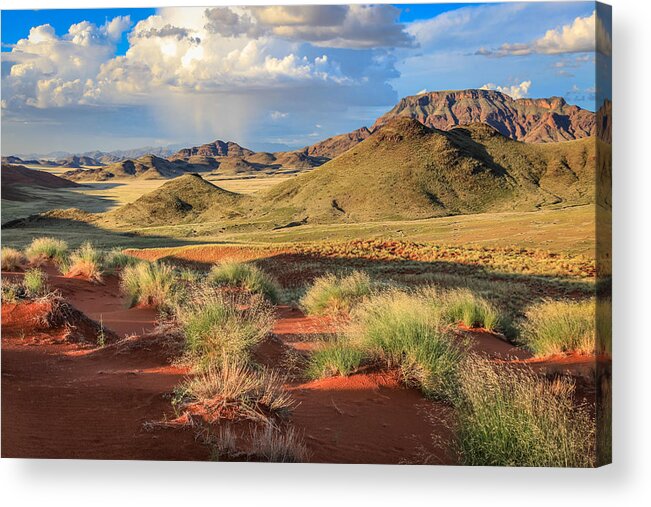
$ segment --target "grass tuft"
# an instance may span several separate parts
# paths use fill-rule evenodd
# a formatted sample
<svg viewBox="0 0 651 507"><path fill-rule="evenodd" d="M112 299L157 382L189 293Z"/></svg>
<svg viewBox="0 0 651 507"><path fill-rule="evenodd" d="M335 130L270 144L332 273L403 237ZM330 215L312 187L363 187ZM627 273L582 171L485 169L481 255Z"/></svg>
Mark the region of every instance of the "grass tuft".
<svg viewBox="0 0 651 507"><path fill-rule="evenodd" d="M214 362L204 370L180 385L177 390L174 402L178 406L188 408L193 405L201 407L202 412L210 423L221 418L236 419L246 419L267 422L273 415L283 415L294 407L294 402L284 387L285 379L275 371L264 368L256 369L241 358L224 356L219 360Z"/></svg>
<svg viewBox="0 0 651 507"><path fill-rule="evenodd" d="M26 249L25 254L31 264L38 266L48 261L52 261L58 264L66 262L68 251L68 246L66 242L62 240L49 237L42 237L34 239Z"/></svg>
<svg viewBox="0 0 651 507"><path fill-rule="evenodd" d="M520 342L536 356L542 356L570 352L590 354L595 352L595 304L594 299L580 302L564 301L545 301L529 308L526 313L526 319L522 325Z"/></svg>
<svg viewBox="0 0 651 507"><path fill-rule="evenodd" d="M335 342L329 343L314 352L310 357L306 373L309 379L316 379L333 376L347 376L354 372L360 365L364 357L362 350L352 344L348 343L344 340L338 340Z"/></svg>
<svg viewBox="0 0 651 507"><path fill-rule="evenodd" d="M197 289L181 304L176 305L174 313L185 338L186 355L199 369L226 354L235 357L247 357L251 348L265 338L272 329L275 317L272 308L260 297L245 297L241 295L226 294L210 289Z"/></svg>
<svg viewBox="0 0 651 507"><path fill-rule="evenodd" d="M296 431L292 428L282 432L270 424L266 424L263 429L255 428L251 433L251 455L261 461L277 463L298 463L305 462L308 456L308 452L303 440Z"/></svg>
<svg viewBox="0 0 651 507"><path fill-rule="evenodd" d="M301 300L300 303L307 313L315 315L349 313L356 304L372 293L372 284L368 275L364 272L356 271L346 276L339 276L330 274L317 278Z"/></svg>
<svg viewBox="0 0 651 507"><path fill-rule="evenodd" d="M207 278L208 283L218 286L228 286L237 287L252 293L260 294L273 303L279 302L280 296L280 288L277 282L269 275L255 266L243 262L231 261L225 261L212 268Z"/></svg>
<svg viewBox="0 0 651 507"><path fill-rule="evenodd" d="M125 253L119 248L114 248L106 253L104 259L104 268L108 271L114 273L129 266L133 266L143 261Z"/></svg>
<svg viewBox="0 0 651 507"><path fill-rule="evenodd" d="M458 417L457 438L463 464L485 466L578 467L589 467L594 465L594 425L585 407L576 405L574 398L575 384L567 377L549 380L536 376L532 371L525 369L505 368L477 358L469 358L460 370L458 398L455 403Z"/></svg>
<svg viewBox="0 0 651 507"><path fill-rule="evenodd" d="M98 250L89 242L85 242L70 255L65 275L70 277L77 276L81 276L91 281L101 283L102 279L104 256L102 252Z"/></svg>
<svg viewBox="0 0 651 507"><path fill-rule="evenodd" d="M24 288L21 284L12 282L4 278L0 279L1 287L1 298L3 304L8 304L17 302L24 297Z"/></svg>
<svg viewBox="0 0 651 507"><path fill-rule="evenodd" d="M45 295L48 291L47 276L44 271L38 268L31 268L25 272L22 284L28 297L37 297Z"/></svg>
<svg viewBox="0 0 651 507"><path fill-rule="evenodd" d="M121 273L121 290L128 298L129 306L141 305L161 307L172 307L176 303L178 283L176 274L173 268L165 264L155 262L153 263L141 262L124 268Z"/></svg>
<svg viewBox="0 0 651 507"><path fill-rule="evenodd" d="M1 252L1 267L2 271L17 271L22 270L26 262L26 258L20 251L13 248L7 247L2 247Z"/></svg>
<svg viewBox="0 0 651 507"><path fill-rule="evenodd" d="M469 290L465 289L458 289L442 293L440 297L440 302L442 306L442 317L446 323L455 324L461 323L470 328L483 328L492 331L496 331L500 326L501 321L499 313L495 307L483 298L477 296Z"/></svg>

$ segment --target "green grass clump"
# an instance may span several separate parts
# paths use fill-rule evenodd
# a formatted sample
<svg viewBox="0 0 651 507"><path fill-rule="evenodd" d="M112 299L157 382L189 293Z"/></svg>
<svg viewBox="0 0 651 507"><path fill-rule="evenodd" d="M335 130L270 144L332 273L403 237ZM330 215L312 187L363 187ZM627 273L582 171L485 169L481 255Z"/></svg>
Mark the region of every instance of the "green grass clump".
<svg viewBox="0 0 651 507"><path fill-rule="evenodd" d="M143 261L136 257L126 254L119 248L114 248L105 254L104 259L104 267L106 270L114 273L129 266L133 266Z"/></svg>
<svg viewBox="0 0 651 507"><path fill-rule="evenodd" d="M273 309L262 298L247 298L208 289L194 291L182 304L175 305L175 315L185 339L186 356L200 369L225 355L232 357L247 357L251 348L265 338L272 329L274 321Z"/></svg>
<svg viewBox="0 0 651 507"><path fill-rule="evenodd" d="M252 293L261 294L274 304L280 299L280 289L278 284L273 278L257 267L246 263L234 261L225 261L212 268L207 278L208 283L218 286L228 286L237 287Z"/></svg>
<svg viewBox="0 0 651 507"><path fill-rule="evenodd" d="M501 319L499 311L491 304L483 298L477 296L469 290L465 289L459 289L441 293L438 297L437 303L441 306L441 316L446 323L453 324L461 323L470 328L483 328L492 331L496 331L500 327Z"/></svg>
<svg viewBox="0 0 651 507"><path fill-rule="evenodd" d="M28 297L36 297L44 295L48 292L47 275L41 269L35 268L31 268L25 272L22 284Z"/></svg>
<svg viewBox="0 0 651 507"><path fill-rule="evenodd" d="M129 306L141 305L154 306L161 308L173 307L178 296L178 281L176 273L173 268L165 264L154 262L155 263L142 262L125 268L121 271L121 290L128 298Z"/></svg>
<svg viewBox="0 0 651 507"><path fill-rule="evenodd" d="M469 358L459 370L459 389L455 403L458 421L457 432L458 445L463 464L485 466L575 467L589 467L594 465L595 459L594 445L595 427L586 408L577 404L574 398L574 382L567 378L549 380L536 376L531 370L509 368L476 358Z"/></svg>
<svg viewBox="0 0 651 507"><path fill-rule="evenodd" d="M543 356L568 352L576 352L588 354L595 353L595 303L593 299L580 302L564 301L545 301L529 308L526 313L526 318L521 327L520 343L537 356Z"/></svg>
<svg viewBox="0 0 651 507"><path fill-rule="evenodd" d="M359 367L364 357L362 350L343 340L330 343L315 351L310 358L306 374L310 379L315 379L333 376L348 376Z"/></svg>
<svg viewBox="0 0 651 507"><path fill-rule="evenodd" d="M439 314L432 311L430 302L421 295L393 290L370 298L356 307L351 316L351 323L344 328L342 336L335 342L316 352L311 361L307 372L314 377L335 373L340 374L349 373L360 364L362 357L369 362L381 363L390 368L399 368L406 384L420 389L426 396L437 399L449 399L455 389L457 370L462 357L462 348L452 332L443 325Z"/></svg>
<svg viewBox="0 0 651 507"><path fill-rule="evenodd" d="M346 276L339 276L330 274L317 278L300 301L307 313L317 315L344 313L350 312L355 305L372 293L372 284L368 275L364 272L356 271Z"/></svg>
<svg viewBox="0 0 651 507"><path fill-rule="evenodd" d="M234 419L247 419L267 422L271 416L284 414L293 407L294 403L291 397L284 387L285 379L275 371L264 368L256 368L242 358L223 356L220 360L215 360L203 371L181 384L175 391L174 405L181 408L194 404L201 405L210 423L223 417Z"/></svg>
<svg viewBox="0 0 651 507"><path fill-rule="evenodd" d="M66 262L68 251L68 246L66 242L62 240L49 237L42 237L38 238L35 238L25 250L25 254L31 264L39 265L47 261L53 261L58 264Z"/></svg>
<svg viewBox="0 0 651 507"><path fill-rule="evenodd" d="M17 271L23 268L26 261L25 257L20 251L13 248L7 247L2 247L1 252L1 267L2 271Z"/></svg>
<svg viewBox="0 0 651 507"><path fill-rule="evenodd" d="M65 272L65 276L81 276L95 282L101 283L104 266L104 253L98 250L89 242L85 242L77 249L70 254Z"/></svg>

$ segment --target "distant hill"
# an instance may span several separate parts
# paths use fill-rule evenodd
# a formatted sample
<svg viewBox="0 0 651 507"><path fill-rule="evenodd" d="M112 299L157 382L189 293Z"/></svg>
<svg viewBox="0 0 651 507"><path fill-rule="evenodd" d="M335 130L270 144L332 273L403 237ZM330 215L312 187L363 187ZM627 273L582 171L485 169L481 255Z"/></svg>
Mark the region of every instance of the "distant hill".
<svg viewBox="0 0 651 507"><path fill-rule="evenodd" d="M202 178L197 174L187 174L170 181L153 191L145 194L135 201L106 214L103 219L121 224L140 225L169 225L196 221L204 214L210 216L212 220L233 218L239 215L238 206L249 199L245 196L227 191L210 183Z"/></svg>
<svg viewBox="0 0 651 507"><path fill-rule="evenodd" d="M263 214L282 220L306 220L310 222L330 222L427 218L452 214L515 210L532 210L551 205L584 204L594 201L594 183L595 145L594 139L548 144L525 144L511 140L486 124L475 124L446 131L428 128L414 119L399 116L389 120L364 141L317 169L277 185L261 198Z"/></svg>
<svg viewBox="0 0 651 507"><path fill-rule="evenodd" d="M24 201L33 198L20 189L33 187L46 188L68 188L81 186L76 183L59 177L52 174L34 169L30 169L23 166L7 164L3 163L0 170L2 191L2 199L17 201Z"/></svg>
<svg viewBox="0 0 651 507"><path fill-rule="evenodd" d="M554 97L547 99L514 99L507 95L493 90L470 89L468 90L431 92L403 98L390 111L378 118L373 127L373 131L395 117L406 117L415 119L429 127L445 130L461 125L466 125L478 122L485 123L493 127L505 136L529 143L544 143L578 139L591 136L595 133L595 113L570 105L562 97Z"/></svg>
<svg viewBox="0 0 651 507"><path fill-rule="evenodd" d="M334 136L305 148L304 150L307 155L314 157L320 157L332 159L351 148L371 135L371 132L366 126L348 133Z"/></svg>
<svg viewBox="0 0 651 507"><path fill-rule="evenodd" d="M143 179L150 179L173 178L183 175L190 171L194 171L199 170L197 166L189 164L183 161L172 162L166 159L160 158L153 155L146 155L134 160L128 159L102 167L90 169L79 169L65 172L63 176L74 181L104 181L113 179L137 177Z"/></svg>
<svg viewBox="0 0 651 507"><path fill-rule="evenodd" d="M93 158L86 156L80 156L74 155L72 156L57 160L55 164L62 167L79 168L86 166L101 166L105 164Z"/></svg>

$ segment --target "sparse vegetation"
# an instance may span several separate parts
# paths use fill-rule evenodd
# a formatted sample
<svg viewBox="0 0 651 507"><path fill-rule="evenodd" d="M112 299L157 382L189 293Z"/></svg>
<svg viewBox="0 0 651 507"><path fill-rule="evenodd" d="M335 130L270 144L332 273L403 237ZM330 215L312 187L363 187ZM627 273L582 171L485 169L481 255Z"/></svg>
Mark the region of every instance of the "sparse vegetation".
<svg viewBox="0 0 651 507"><path fill-rule="evenodd" d="M466 289L458 289L436 295L442 308L442 316L445 321L451 324L461 323L470 328L478 327L493 331L497 330L500 325L500 315L497 309L483 298L478 297L470 291Z"/></svg>
<svg viewBox="0 0 651 507"><path fill-rule="evenodd" d="M579 302L567 301L545 301L530 307L526 313L526 319L522 325L520 342L537 356L542 356L570 352L577 352L586 354L595 353L595 300L588 300Z"/></svg>
<svg viewBox="0 0 651 507"><path fill-rule="evenodd" d="M566 377L548 381L525 369L505 368L477 358L469 358L459 370L459 391L455 402L458 416L457 436L462 463L466 465L497 466L576 467L589 467L594 465L594 425L585 406L578 406L574 396L574 382Z"/></svg>
<svg viewBox="0 0 651 507"><path fill-rule="evenodd" d="M25 264L26 260L25 256L19 251L13 248L7 247L2 247L1 252L1 267L2 271L17 271L23 269Z"/></svg>
<svg viewBox="0 0 651 507"><path fill-rule="evenodd" d="M221 360L216 360L205 369L179 386L176 392L174 404L184 410L189 410L192 406L199 407L201 412L209 422L222 418L235 419L247 419L266 422L273 416L284 414L292 408L294 403L291 397L283 387L284 381L283 377L275 371L264 368L256 368L241 358L222 356Z"/></svg>
<svg viewBox="0 0 651 507"><path fill-rule="evenodd" d="M15 303L24 296L24 289L21 284L12 282L2 277L1 284L2 304Z"/></svg>
<svg viewBox="0 0 651 507"><path fill-rule="evenodd" d="M166 264L155 262L151 263L141 262L134 265L125 267L121 273L121 289L128 298L130 306L143 305L161 307L173 307L176 301L178 285L177 275L173 268Z"/></svg>
<svg viewBox="0 0 651 507"><path fill-rule="evenodd" d="M344 313L350 312L355 304L372 293L372 284L368 275L364 272L356 271L346 276L339 276L330 274L317 278L301 300L301 304L308 313L316 315Z"/></svg>
<svg viewBox="0 0 651 507"><path fill-rule="evenodd" d="M297 432L291 427L283 432L270 424L266 424L263 429L255 428L251 434L251 454L262 461L268 462L281 463L285 462L294 463L306 462L308 456L308 452L303 440Z"/></svg>
<svg viewBox="0 0 651 507"><path fill-rule="evenodd" d="M25 254L27 258L32 265L38 266L47 261L53 261L58 265L67 261L68 247L67 243L63 240L50 237L41 237L34 239L26 249Z"/></svg>
<svg viewBox="0 0 651 507"><path fill-rule="evenodd" d="M226 294L210 289L196 289L183 303L176 306L174 313L185 339L185 346L188 359L199 368L209 365L223 356L246 358L251 348L265 338L271 330L274 320L273 309L260 298Z"/></svg>
<svg viewBox="0 0 651 507"><path fill-rule="evenodd" d="M70 254L69 260L65 275L70 277L77 276L83 277L91 281L99 283L102 281L102 277L104 266L104 256L102 252L98 250L89 242L85 242L77 249Z"/></svg>
<svg viewBox="0 0 651 507"><path fill-rule="evenodd" d="M133 266L143 261L125 253L121 248L114 248L107 252L104 258L104 266L107 271L115 272L129 266Z"/></svg>
<svg viewBox="0 0 651 507"><path fill-rule="evenodd" d="M218 286L228 286L237 287L252 293L261 294L269 300L274 303L278 301L280 296L280 289L278 283L263 271L255 266L243 262L233 261L224 261L212 268L207 278L208 283Z"/></svg>
<svg viewBox="0 0 651 507"><path fill-rule="evenodd" d="M22 283L27 295L30 297L36 297L45 295L48 291L47 276L44 271L38 268L31 268L25 272Z"/></svg>

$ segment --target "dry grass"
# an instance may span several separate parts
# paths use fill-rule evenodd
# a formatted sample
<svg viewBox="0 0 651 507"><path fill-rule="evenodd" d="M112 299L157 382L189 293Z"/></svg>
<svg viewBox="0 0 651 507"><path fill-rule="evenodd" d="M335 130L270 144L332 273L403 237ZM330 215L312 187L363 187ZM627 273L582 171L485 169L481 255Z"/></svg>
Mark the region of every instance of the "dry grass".
<svg viewBox="0 0 651 507"><path fill-rule="evenodd" d="M283 430L271 424L265 424L262 428L256 427L250 432L249 442L239 445L238 439L229 427L221 427L216 437L209 439L212 450L212 460L217 461L252 461L282 463L296 463L307 462L308 452L302 437L291 427L283 431Z"/></svg>
<svg viewBox="0 0 651 507"><path fill-rule="evenodd" d="M121 273L121 290L128 297L130 307L137 304L158 307L172 307L176 304L178 284L177 276L173 268L165 264L141 262L134 265L125 267Z"/></svg>
<svg viewBox="0 0 651 507"><path fill-rule="evenodd" d="M200 407L202 415L210 422L223 418L232 419L245 419L266 422L275 415L283 415L293 408L294 403L291 397L284 388L284 377L275 371L264 368L255 368L243 359L223 356L221 360L214 362L203 371L179 386L175 398L175 405L185 410L191 407Z"/></svg>
<svg viewBox="0 0 651 507"><path fill-rule="evenodd" d="M213 267L207 277L208 283L218 286L225 286L236 287L255 294L260 294L273 303L279 302L280 296L280 288L277 282L273 278L257 267L243 262L233 261L224 261Z"/></svg>
<svg viewBox="0 0 651 507"><path fill-rule="evenodd" d="M48 237L35 238L25 250L25 254L30 263L36 267L47 261L53 261L58 264L66 262L68 251L68 246L66 242L62 240Z"/></svg>
<svg viewBox="0 0 651 507"><path fill-rule="evenodd" d="M1 252L1 267L2 271L17 271L22 270L26 262L26 257L18 250L13 248L7 247L2 247Z"/></svg>
<svg viewBox="0 0 651 507"><path fill-rule="evenodd" d="M45 295L49 292L49 289L45 272L38 268L31 268L25 272L23 279L22 284L28 297L33 298Z"/></svg>
<svg viewBox="0 0 651 507"><path fill-rule="evenodd" d="M65 275L71 277L80 276L97 283L101 283L103 274L104 264L104 253L98 250L89 242L85 242L77 249L70 254Z"/></svg>

